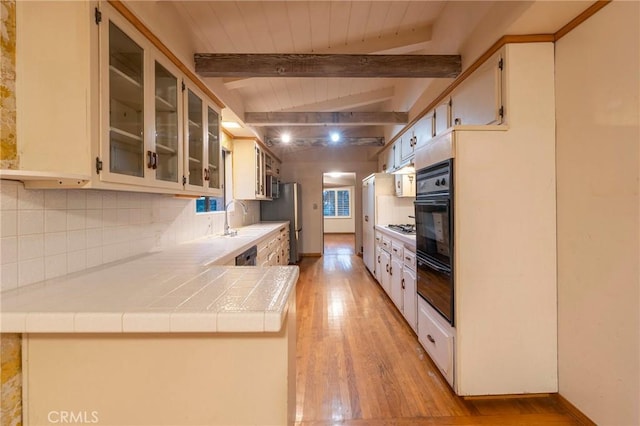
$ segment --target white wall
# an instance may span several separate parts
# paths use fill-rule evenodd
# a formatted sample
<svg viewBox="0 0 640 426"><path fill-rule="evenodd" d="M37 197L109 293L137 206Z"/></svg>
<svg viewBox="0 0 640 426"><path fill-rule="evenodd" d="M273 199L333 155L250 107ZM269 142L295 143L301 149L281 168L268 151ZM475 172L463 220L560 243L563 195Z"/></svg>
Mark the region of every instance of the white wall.
<svg viewBox="0 0 640 426"><path fill-rule="evenodd" d="M616 1L608 5L558 42L556 47L558 226L559 370L559 392L596 423L604 425L640 425L640 381L639 224L638 190L640 133L639 128L639 31L640 3Z"/></svg>
<svg viewBox="0 0 640 426"><path fill-rule="evenodd" d="M301 253L306 254L321 254L323 250L323 229L322 202L323 174L330 172L356 172L356 186L353 194L356 236L356 251L359 252L362 244L362 190L361 183L362 179L375 171L377 166L377 160L371 157L371 153L362 148L340 147L327 147L325 148L312 148L291 152L280 152L276 153L282 160L282 182L297 182L301 184L302 202L302 223L303 227Z"/></svg>
<svg viewBox="0 0 640 426"><path fill-rule="evenodd" d="M93 190L26 190L20 182L1 180L0 185L0 236L1 290L6 290L93 267L106 263L166 248L207 235L218 234L223 231L224 216L222 212L195 214L195 200L179 198L165 195ZM246 203L250 213L244 216L240 207L229 214L231 226L254 223L259 220L259 202Z"/></svg>
<svg viewBox="0 0 640 426"><path fill-rule="evenodd" d="M348 187L334 187L330 188L335 190L344 189L342 190L351 189L351 200L350 198L351 206L351 216L347 218L324 218L324 233L355 233L355 213L353 210L354 202L353 198L355 193L355 186L350 186Z"/></svg>

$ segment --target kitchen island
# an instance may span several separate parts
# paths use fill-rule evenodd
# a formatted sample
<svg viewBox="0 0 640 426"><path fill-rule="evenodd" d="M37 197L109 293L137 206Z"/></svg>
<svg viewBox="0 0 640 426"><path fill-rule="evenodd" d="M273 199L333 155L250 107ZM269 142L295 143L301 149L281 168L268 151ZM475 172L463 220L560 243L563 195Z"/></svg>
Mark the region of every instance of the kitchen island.
<svg viewBox="0 0 640 426"><path fill-rule="evenodd" d="M286 223L246 227L235 237L211 237L181 245L173 249L115 263L2 293L2 331L23 333L24 424L51 424L73 418L73 423L92 423L114 425L145 425L286 424L292 422L295 408L295 284L299 275L297 266L255 267L216 266L228 262L228 258L276 232Z"/></svg>

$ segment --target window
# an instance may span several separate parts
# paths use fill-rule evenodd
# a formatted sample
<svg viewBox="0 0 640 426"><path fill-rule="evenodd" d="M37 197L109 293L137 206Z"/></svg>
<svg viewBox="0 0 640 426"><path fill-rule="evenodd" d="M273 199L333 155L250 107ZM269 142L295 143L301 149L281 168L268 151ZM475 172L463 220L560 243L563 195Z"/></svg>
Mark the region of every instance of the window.
<svg viewBox="0 0 640 426"><path fill-rule="evenodd" d="M219 211L224 211L225 207L225 197L204 196L197 199L196 202L196 213L212 212ZM226 176L225 157L227 153L224 149L222 152L221 171L221 182L226 182Z"/></svg>
<svg viewBox="0 0 640 426"><path fill-rule="evenodd" d="M327 189L323 191L323 214L325 218L347 218L351 217L351 189Z"/></svg>

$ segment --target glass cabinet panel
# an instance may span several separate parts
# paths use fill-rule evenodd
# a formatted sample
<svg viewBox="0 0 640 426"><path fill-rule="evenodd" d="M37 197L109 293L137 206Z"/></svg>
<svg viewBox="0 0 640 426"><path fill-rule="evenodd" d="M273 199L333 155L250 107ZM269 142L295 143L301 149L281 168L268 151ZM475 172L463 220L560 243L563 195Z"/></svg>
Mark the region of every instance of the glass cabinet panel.
<svg viewBox="0 0 640 426"><path fill-rule="evenodd" d="M179 139L178 106L178 79L157 62L155 62L155 146L157 158L156 163L156 179L172 182L178 182L178 159Z"/></svg>
<svg viewBox="0 0 640 426"><path fill-rule="evenodd" d="M256 159L255 184L256 186L255 191L256 195L262 195L262 150L257 146L255 147Z"/></svg>
<svg viewBox="0 0 640 426"><path fill-rule="evenodd" d="M196 186L203 186L203 103L202 99L190 90L188 92L188 156L188 167L189 171L188 184Z"/></svg>
<svg viewBox="0 0 640 426"><path fill-rule="evenodd" d="M144 177L144 136L143 132L144 114L144 86L143 71L144 52L142 48L110 21L109 24L109 157L110 172L134 176Z"/></svg>
<svg viewBox="0 0 640 426"><path fill-rule="evenodd" d="M220 189L220 149L219 126L219 116L216 111L209 107L208 112L208 171L207 175L209 179L209 188Z"/></svg>

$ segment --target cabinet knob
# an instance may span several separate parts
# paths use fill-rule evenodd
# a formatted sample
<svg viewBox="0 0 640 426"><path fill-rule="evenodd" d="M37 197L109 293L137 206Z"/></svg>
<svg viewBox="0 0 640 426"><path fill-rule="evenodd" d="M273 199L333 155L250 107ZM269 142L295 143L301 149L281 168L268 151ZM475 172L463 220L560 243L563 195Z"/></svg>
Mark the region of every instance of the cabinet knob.
<svg viewBox="0 0 640 426"><path fill-rule="evenodd" d="M430 342L435 344L436 343L434 338L429 334L428 333L427 338Z"/></svg>

